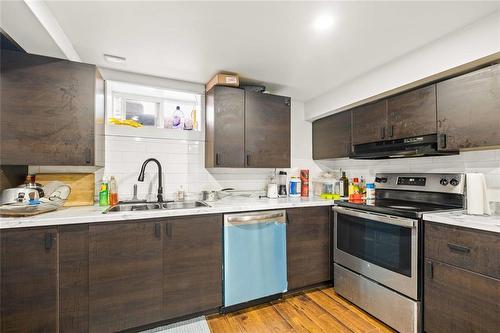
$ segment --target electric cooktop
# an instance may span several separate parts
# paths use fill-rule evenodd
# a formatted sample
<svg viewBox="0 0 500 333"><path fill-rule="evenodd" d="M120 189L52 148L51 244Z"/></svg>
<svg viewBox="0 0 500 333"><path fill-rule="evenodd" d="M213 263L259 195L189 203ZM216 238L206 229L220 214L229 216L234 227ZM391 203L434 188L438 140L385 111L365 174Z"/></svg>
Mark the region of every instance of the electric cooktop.
<svg viewBox="0 0 500 333"><path fill-rule="evenodd" d="M389 215L394 215L415 218L420 218L423 213L441 211L458 210L456 209L461 209L455 206L438 204L397 200L377 199L371 202L363 201L356 202L345 200L335 202L339 206L367 211L371 211Z"/></svg>

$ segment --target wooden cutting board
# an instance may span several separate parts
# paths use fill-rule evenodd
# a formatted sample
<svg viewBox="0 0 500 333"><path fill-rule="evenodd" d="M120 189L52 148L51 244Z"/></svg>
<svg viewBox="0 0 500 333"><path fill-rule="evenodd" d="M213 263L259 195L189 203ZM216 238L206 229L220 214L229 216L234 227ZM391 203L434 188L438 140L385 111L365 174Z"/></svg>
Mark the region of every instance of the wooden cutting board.
<svg viewBox="0 0 500 333"><path fill-rule="evenodd" d="M95 177L94 173L68 173L46 174L42 173L36 175L36 183L45 184L51 181L60 181L70 186L71 188L71 193L64 205L65 207L82 206L90 206L94 204L95 181Z"/></svg>

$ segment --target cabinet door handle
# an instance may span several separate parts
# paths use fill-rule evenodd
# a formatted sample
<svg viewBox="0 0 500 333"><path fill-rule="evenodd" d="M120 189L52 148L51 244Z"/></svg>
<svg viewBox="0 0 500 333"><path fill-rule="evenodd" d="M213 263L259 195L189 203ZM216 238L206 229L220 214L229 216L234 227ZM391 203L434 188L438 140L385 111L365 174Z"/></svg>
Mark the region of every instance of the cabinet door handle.
<svg viewBox="0 0 500 333"><path fill-rule="evenodd" d="M85 162L86 164L90 164L91 162L91 150L88 148L86 148L85 151Z"/></svg>
<svg viewBox="0 0 500 333"><path fill-rule="evenodd" d="M461 245L450 243L446 244L451 251L459 252L465 254L466 254L470 253L470 248Z"/></svg>
<svg viewBox="0 0 500 333"><path fill-rule="evenodd" d="M154 233L156 238L160 239L161 237L161 227L160 223L155 223L154 226Z"/></svg>
<svg viewBox="0 0 500 333"><path fill-rule="evenodd" d="M439 144L439 148L444 149L447 147L447 135L445 134L439 134L438 141Z"/></svg>
<svg viewBox="0 0 500 333"><path fill-rule="evenodd" d="M250 154L246 154L246 166L249 166L250 164Z"/></svg>
<svg viewBox="0 0 500 333"><path fill-rule="evenodd" d="M391 125L390 130L390 137L392 138L394 135L394 125Z"/></svg>
<svg viewBox="0 0 500 333"><path fill-rule="evenodd" d="M218 166L220 165L220 158L219 153L216 153L215 158L215 165Z"/></svg>
<svg viewBox="0 0 500 333"><path fill-rule="evenodd" d="M166 233L168 238L170 239L172 236L172 227L170 223L167 223L166 226Z"/></svg>
<svg viewBox="0 0 500 333"><path fill-rule="evenodd" d="M53 238L52 234L51 232L47 232L46 234L45 232L44 245L44 246L46 250L50 250L52 248Z"/></svg>
<svg viewBox="0 0 500 333"><path fill-rule="evenodd" d="M433 263L430 261L426 261L425 264L425 274L429 279L433 279Z"/></svg>
<svg viewBox="0 0 500 333"><path fill-rule="evenodd" d="M385 137L385 127L383 127L380 129L380 133L381 139L384 139Z"/></svg>

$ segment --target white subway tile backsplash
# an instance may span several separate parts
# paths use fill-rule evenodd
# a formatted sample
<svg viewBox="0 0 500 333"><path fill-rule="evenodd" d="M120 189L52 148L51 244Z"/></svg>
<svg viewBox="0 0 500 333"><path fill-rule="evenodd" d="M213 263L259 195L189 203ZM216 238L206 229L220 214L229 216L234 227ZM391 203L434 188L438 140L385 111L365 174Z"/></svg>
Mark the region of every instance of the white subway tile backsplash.
<svg viewBox="0 0 500 333"><path fill-rule="evenodd" d="M389 160L374 160L370 161L347 159L340 159L322 162L319 164L323 170L337 170L341 168L346 171L349 177L361 176L365 177L369 180L373 178L377 172L412 172L416 173L421 172L429 173L450 172L450 173L457 172L463 173L470 172L477 172L485 174L487 185L493 195L489 200L500 201L497 189L500 188L500 149L495 150L475 151L462 152L458 155L439 156Z"/></svg>

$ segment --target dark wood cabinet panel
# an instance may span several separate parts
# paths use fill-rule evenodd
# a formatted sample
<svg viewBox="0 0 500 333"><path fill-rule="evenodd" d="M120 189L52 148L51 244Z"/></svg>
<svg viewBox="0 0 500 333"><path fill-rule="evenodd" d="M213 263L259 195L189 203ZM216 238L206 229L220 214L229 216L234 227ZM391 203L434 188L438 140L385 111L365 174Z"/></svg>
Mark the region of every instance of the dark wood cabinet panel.
<svg viewBox="0 0 500 333"><path fill-rule="evenodd" d="M57 240L57 228L37 228L35 229L14 229L0 232L1 264L1 309L0 313L1 321L0 331L5 333L14 332L57 332L57 326Z"/></svg>
<svg viewBox="0 0 500 333"><path fill-rule="evenodd" d="M163 299L164 313L168 319L183 316L217 308L222 306L222 215L202 215L198 216L174 218L168 219L165 225L165 236L163 253L164 267L163 286L164 290Z"/></svg>
<svg viewBox="0 0 500 333"><path fill-rule="evenodd" d="M312 142L313 146L313 159L316 160L334 158L348 157L351 152L351 111L344 111L317 120L313 122L312 127L313 138Z"/></svg>
<svg viewBox="0 0 500 333"><path fill-rule="evenodd" d="M493 233L476 230L462 228L434 223L425 222L425 257L437 260L479 273L500 279L500 235Z"/></svg>
<svg viewBox="0 0 500 333"><path fill-rule="evenodd" d="M389 139L396 139L412 137L436 133L436 86L433 84L389 98L388 102L387 120L388 124L387 129L387 135Z"/></svg>
<svg viewBox="0 0 500 333"><path fill-rule="evenodd" d="M68 165L83 166L104 165L104 139L96 140L96 136L103 136L104 126L104 110L103 81L94 65L12 51L3 51L1 59L1 76L0 91L2 95L0 125L1 135L0 154L3 165Z"/></svg>
<svg viewBox="0 0 500 333"><path fill-rule="evenodd" d="M244 120L245 94L244 90L237 88L220 86L216 86L206 94L206 159L205 163L206 167L244 167Z"/></svg>
<svg viewBox="0 0 500 333"><path fill-rule="evenodd" d="M382 100L377 102L357 107L352 110L352 144L358 144L374 142L389 139L387 131L387 100Z"/></svg>
<svg viewBox="0 0 500 333"><path fill-rule="evenodd" d="M428 333L455 332L497 332L500 325L500 280L491 278L430 259L425 259L424 297L424 330Z"/></svg>
<svg viewBox="0 0 500 333"><path fill-rule="evenodd" d="M438 131L440 142L440 150L454 150L458 149L500 145L500 64L492 66L450 79L437 84L437 109Z"/></svg>
<svg viewBox="0 0 500 333"><path fill-rule="evenodd" d="M94 332L114 332L152 323L162 319L162 283L163 273L161 227L161 223L152 221L139 221L135 222L101 224L89 226L89 331Z"/></svg>
<svg viewBox="0 0 500 333"><path fill-rule="evenodd" d="M206 168L223 167L233 167L237 168L250 167L258 168L265 167L290 167L290 115L291 105L290 98L286 97L243 90L238 88L221 86L216 86L206 93L206 132L205 164Z"/></svg>
<svg viewBox="0 0 500 333"><path fill-rule="evenodd" d="M88 297L89 289L89 272L88 267L89 261L88 224L80 225L59 226L59 328L60 332L88 332L88 313L89 301Z"/></svg>
<svg viewBox="0 0 500 333"><path fill-rule="evenodd" d="M289 97L247 91L245 95L245 141L246 157L245 166L256 168L286 168L290 167L290 140L291 102Z"/></svg>
<svg viewBox="0 0 500 333"><path fill-rule="evenodd" d="M330 207L308 207L304 208L287 209L287 216L288 221L287 228L287 259L288 281L288 289L292 290L300 288L330 280L330 252L331 248L330 239L330 222L329 215Z"/></svg>

